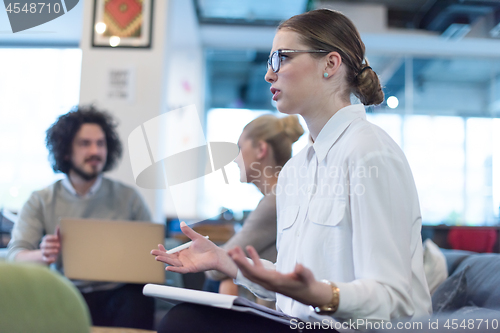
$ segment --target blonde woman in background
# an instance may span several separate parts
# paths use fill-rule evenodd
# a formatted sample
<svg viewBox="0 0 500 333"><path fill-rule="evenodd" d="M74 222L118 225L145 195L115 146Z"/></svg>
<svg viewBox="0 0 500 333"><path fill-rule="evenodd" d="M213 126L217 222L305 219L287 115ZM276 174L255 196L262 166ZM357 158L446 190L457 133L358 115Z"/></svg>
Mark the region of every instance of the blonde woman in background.
<svg viewBox="0 0 500 333"><path fill-rule="evenodd" d="M277 253L276 248L277 219L276 208L276 186L279 173L292 154L292 144L297 141L304 131L296 115L279 118L273 115L269 114L258 117L246 125L238 141L240 152L235 161L240 169L240 182L254 184L264 196L255 209L244 222L242 229L221 247L227 251L237 246L244 248L249 245L253 246L261 258L275 262ZM234 284L231 278L219 271L212 270L206 272L206 276L211 280L221 281L219 291L224 294L239 295L238 286ZM272 304L260 303L270 306Z"/></svg>

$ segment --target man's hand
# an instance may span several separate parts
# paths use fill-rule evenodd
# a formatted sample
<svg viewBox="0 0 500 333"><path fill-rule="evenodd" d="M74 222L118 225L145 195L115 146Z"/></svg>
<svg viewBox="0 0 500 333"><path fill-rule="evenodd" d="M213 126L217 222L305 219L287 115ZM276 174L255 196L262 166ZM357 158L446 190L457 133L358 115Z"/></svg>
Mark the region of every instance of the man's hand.
<svg viewBox="0 0 500 333"><path fill-rule="evenodd" d="M154 255L156 260L171 265L166 267L167 271L182 273L187 273L198 272L215 269L220 271L233 278L236 277L237 269L235 265L224 250L220 248L210 241L187 226L185 222L181 222L181 231L189 238L193 241L190 247L179 252L171 254L167 254L163 245L159 244L157 249L152 250L150 254Z"/></svg>
<svg viewBox="0 0 500 333"><path fill-rule="evenodd" d="M252 246L247 246L246 250L254 264L248 261L242 249L239 246L227 252L238 267L244 276L251 281L260 285L268 290L273 291L292 298L306 305L321 306L329 303L332 298L332 291L329 285L316 280L311 270L300 264L296 265L293 272L285 274L272 270L265 269L261 262L257 252Z"/></svg>
<svg viewBox="0 0 500 333"><path fill-rule="evenodd" d="M60 236L59 225L56 229L55 234L45 235L42 239L40 246L42 257L43 262L50 264L56 262L60 251Z"/></svg>

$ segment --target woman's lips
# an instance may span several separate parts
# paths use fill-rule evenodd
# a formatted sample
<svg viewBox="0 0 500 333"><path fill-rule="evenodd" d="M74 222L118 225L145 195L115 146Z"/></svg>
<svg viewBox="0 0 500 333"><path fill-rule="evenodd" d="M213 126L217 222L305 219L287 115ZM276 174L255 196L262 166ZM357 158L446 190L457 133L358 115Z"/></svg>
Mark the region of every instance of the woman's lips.
<svg viewBox="0 0 500 333"><path fill-rule="evenodd" d="M275 88L272 88L271 86L270 90L273 95L273 98L271 98L275 101L277 101L277 99L279 95L281 92L281 91Z"/></svg>

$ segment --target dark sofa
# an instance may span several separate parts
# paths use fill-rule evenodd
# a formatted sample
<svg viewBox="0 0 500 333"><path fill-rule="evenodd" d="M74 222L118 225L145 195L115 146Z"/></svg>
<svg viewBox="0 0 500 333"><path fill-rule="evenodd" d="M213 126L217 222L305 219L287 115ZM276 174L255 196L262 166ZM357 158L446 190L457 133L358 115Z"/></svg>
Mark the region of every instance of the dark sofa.
<svg viewBox="0 0 500 333"><path fill-rule="evenodd" d="M435 333L448 332L500 332L500 254L481 254L464 251L443 249L442 251L446 258L449 276L438 288L432 296L434 314L429 317L415 318L411 320L401 320L390 323L390 327L385 326L380 329L369 330L373 332L431 332Z"/></svg>

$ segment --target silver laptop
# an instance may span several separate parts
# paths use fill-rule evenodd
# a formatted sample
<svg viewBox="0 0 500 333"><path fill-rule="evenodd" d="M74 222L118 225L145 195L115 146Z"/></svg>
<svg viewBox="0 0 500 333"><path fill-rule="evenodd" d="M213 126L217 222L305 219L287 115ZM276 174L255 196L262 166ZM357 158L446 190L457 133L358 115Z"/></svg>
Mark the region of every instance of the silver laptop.
<svg viewBox="0 0 500 333"><path fill-rule="evenodd" d="M71 279L134 283L152 283L165 284L165 265L159 262L150 254L151 250L164 243L164 225L146 222L139 222L108 220L86 219L62 218L60 223L61 241L61 250L65 276Z"/></svg>

